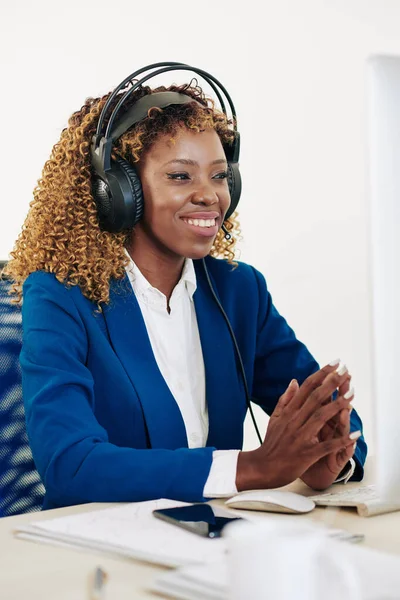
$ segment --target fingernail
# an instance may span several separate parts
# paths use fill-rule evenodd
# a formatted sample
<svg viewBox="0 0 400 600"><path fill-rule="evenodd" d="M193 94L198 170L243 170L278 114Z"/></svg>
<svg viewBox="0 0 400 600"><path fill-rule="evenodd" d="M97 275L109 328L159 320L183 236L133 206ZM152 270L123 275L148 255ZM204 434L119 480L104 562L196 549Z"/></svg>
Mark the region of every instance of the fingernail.
<svg viewBox="0 0 400 600"><path fill-rule="evenodd" d="M344 364L336 370L337 374L340 376L344 375L347 371L348 372L347 366Z"/></svg>
<svg viewBox="0 0 400 600"><path fill-rule="evenodd" d="M342 396L346 399L349 399L354 396L354 389L352 386L347 393Z"/></svg>
<svg viewBox="0 0 400 600"><path fill-rule="evenodd" d="M357 446L357 442L356 443L355 442L353 446L353 450L354 452Z"/></svg>
<svg viewBox="0 0 400 600"><path fill-rule="evenodd" d="M353 409L353 407L350 403L348 406L349 410L349 413L350 415Z"/></svg>
<svg viewBox="0 0 400 600"><path fill-rule="evenodd" d="M361 431L359 430L357 431L355 431L350 434L349 437L352 440L357 440L361 435Z"/></svg>
<svg viewBox="0 0 400 600"><path fill-rule="evenodd" d="M340 364L340 359L336 359L332 361L329 364L329 366L336 366Z"/></svg>

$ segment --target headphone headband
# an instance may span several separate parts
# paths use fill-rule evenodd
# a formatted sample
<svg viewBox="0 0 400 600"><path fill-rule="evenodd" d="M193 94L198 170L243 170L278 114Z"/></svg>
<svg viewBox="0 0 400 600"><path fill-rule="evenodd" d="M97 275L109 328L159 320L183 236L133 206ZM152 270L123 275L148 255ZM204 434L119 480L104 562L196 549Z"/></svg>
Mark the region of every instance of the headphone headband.
<svg viewBox="0 0 400 600"><path fill-rule="evenodd" d="M111 138L113 142L123 135L131 126L144 119L148 114L148 110L153 107L164 108L170 105L186 104L190 101L194 102L203 108L206 107L187 95L175 92L166 92L159 92L147 95L139 99L135 104L131 106L121 119L116 122L111 131Z"/></svg>
<svg viewBox="0 0 400 600"><path fill-rule="evenodd" d="M220 88L228 101L232 113L233 123L233 127L236 134L235 140L232 146L229 159L235 163L239 161L240 141L236 121L236 112L233 102L224 86L213 76L205 71L182 63L166 62L152 64L136 71L123 80L115 89L108 99L101 112L97 127L96 134L93 138L91 151L92 155L92 161L96 171L100 174L103 174L111 168L111 155L113 142L124 133L133 123L124 130L118 125L119 136L115 135L114 122L121 107L135 90L148 80L160 74L171 71L180 70L186 70L191 71L203 77L216 93L223 112L227 116L225 105L216 85ZM102 131L105 117L112 101L124 87L136 77L144 72L159 67L163 67L143 77L131 86L128 90L121 98L111 113L104 136L102 136ZM150 94L148 97L155 96L155 94Z"/></svg>
<svg viewBox="0 0 400 600"><path fill-rule="evenodd" d="M124 102L135 89L149 79L162 73L177 70L188 70L194 72L204 78L216 94L220 103L222 111L227 114L223 100L219 92L218 87L220 88L228 101L234 121L236 121L236 111L232 100L224 86L212 75L201 69L196 68L183 63L175 62L159 62L147 66L137 70L127 77L117 86L108 99L100 115L96 132L96 138L101 137L102 130L105 117L110 105L117 94L126 87L127 83L132 83L132 87L125 93L122 99L114 109L110 117L111 127L110 122L106 136L108 136L109 130L112 126L112 122L115 117L115 113L119 110L119 106ZM164 67L144 77L135 84L131 81L143 73L151 69L157 68ZM233 128L237 129L235 123Z"/></svg>

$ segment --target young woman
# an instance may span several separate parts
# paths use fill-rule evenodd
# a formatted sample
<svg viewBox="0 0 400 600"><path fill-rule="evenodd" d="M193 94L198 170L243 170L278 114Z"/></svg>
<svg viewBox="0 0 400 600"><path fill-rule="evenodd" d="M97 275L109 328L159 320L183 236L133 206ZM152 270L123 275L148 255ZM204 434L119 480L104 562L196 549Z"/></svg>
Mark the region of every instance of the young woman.
<svg viewBox="0 0 400 600"><path fill-rule="evenodd" d="M127 115L140 102L150 102L142 118L113 138L112 163L138 178L145 210L135 225L110 232L101 220L105 210L99 190L92 143L101 111L110 96L87 100L81 110L72 115L42 172L28 216L6 269L23 304L23 345L21 360L27 428L34 459L46 489L44 508L94 501L139 501L162 497L186 501L200 501L246 489L280 487L300 477L310 486L320 490L341 479L362 479L366 450L360 418L350 404L353 396L349 371L336 360L322 369L275 308L262 274L247 264L233 261L239 228L236 213L226 218L232 198L232 173L227 156L237 136L232 123L196 83L157 89L141 84L125 102L119 113ZM257 450L242 452L243 428L249 396L271 416L264 441ZM183 103L158 106L156 94L166 91L184 95ZM122 94L110 99L111 112ZM134 183L128 193L137 194Z"/></svg>

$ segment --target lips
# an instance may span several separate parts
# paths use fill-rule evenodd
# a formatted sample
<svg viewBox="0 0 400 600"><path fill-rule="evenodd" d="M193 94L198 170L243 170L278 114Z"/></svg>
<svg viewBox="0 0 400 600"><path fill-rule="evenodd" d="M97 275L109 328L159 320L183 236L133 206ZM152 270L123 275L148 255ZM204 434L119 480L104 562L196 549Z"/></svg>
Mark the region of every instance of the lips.
<svg viewBox="0 0 400 600"><path fill-rule="evenodd" d="M212 218L213 219L200 219L182 218L183 221L190 225L192 225L202 227L212 227L216 225L216 219Z"/></svg>
<svg viewBox="0 0 400 600"><path fill-rule="evenodd" d="M196 220L205 219L203 220L212 219L218 219L222 216L221 215L220 213L214 210L210 211L205 210L201 211L197 211L199 212L194 211L189 213L187 213L180 215L181 220L182 219L193 219L191 220L198 219Z"/></svg>
<svg viewBox="0 0 400 600"><path fill-rule="evenodd" d="M189 219L199 219L197 220L204 219L204 220L211 219L217 219L220 217L220 213L216 211L204 211L200 212L194 211L193 212L185 214L180 215L180 218Z"/></svg>
<svg viewBox="0 0 400 600"><path fill-rule="evenodd" d="M216 236L218 232L219 227L218 222L215 218L191 218L184 216L186 217L181 217L181 221L184 227L191 231L191 232L197 236L212 238Z"/></svg>
<svg viewBox="0 0 400 600"><path fill-rule="evenodd" d="M214 211L194 211L183 214L180 215L180 219L186 229L191 230L191 232L197 236L202 237L212 238L217 235L221 218L220 212Z"/></svg>

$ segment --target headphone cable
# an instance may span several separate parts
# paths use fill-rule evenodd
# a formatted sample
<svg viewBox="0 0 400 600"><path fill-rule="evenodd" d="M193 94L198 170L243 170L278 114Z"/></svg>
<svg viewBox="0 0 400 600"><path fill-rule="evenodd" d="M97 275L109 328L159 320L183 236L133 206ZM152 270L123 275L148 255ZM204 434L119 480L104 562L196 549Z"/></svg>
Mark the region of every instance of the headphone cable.
<svg viewBox="0 0 400 600"><path fill-rule="evenodd" d="M263 443L256 421L251 404L249 391L244 367L241 355L234 332L228 317L221 303L216 294L209 275L204 257L202 260L208 284L214 299L218 306L225 320L236 351L244 386L246 398L246 403L251 415L252 420L260 445Z"/></svg>

